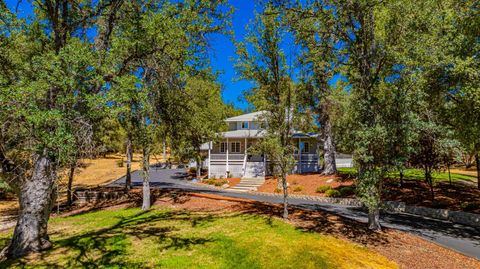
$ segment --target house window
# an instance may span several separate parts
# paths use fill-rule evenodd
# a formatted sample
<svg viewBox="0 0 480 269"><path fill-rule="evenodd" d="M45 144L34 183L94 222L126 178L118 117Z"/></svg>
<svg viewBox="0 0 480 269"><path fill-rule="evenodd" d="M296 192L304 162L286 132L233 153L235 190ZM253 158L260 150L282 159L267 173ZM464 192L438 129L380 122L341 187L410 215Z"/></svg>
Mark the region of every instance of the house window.
<svg viewBox="0 0 480 269"><path fill-rule="evenodd" d="M309 148L309 143L307 142L303 142L303 147L301 152L304 153L309 153L310 149Z"/></svg>
<svg viewBox="0 0 480 269"><path fill-rule="evenodd" d="M221 153L225 153L227 149L227 144L226 142L222 142L221 144L220 142L220 151Z"/></svg>
<svg viewBox="0 0 480 269"><path fill-rule="evenodd" d="M232 142L231 145L231 152L234 153L239 153L241 152L240 143L241 142Z"/></svg>
<svg viewBox="0 0 480 269"><path fill-rule="evenodd" d="M244 129L248 129L249 127L249 122L242 122L241 124L241 128Z"/></svg>

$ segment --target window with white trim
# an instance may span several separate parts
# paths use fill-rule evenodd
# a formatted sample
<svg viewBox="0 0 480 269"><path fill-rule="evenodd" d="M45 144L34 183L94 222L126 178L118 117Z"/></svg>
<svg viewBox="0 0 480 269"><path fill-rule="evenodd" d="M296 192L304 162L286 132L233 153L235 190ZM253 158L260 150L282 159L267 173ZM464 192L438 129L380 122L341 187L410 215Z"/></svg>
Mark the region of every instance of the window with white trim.
<svg viewBox="0 0 480 269"><path fill-rule="evenodd" d="M302 153L309 153L310 149L309 144L308 142L303 142Z"/></svg>
<svg viewBox="0 0 480 269"><path fill-rule="evenodd" d="M240 142L232 142L231 145L231 152L234 153L240 153L241 151L241 147Z"/></svg>
<svg viewBox="0 0 480 269"><path fill-rule="evenodd" d="M241 123L241 129L249 129L249 122L247 121L245 121Z"/></svg>
<svg viewBox="0 0 480 269"><path fill-rule="evenodd" d="M226 153L227 148L228 146L226 142L222 142L221 144L220 142L220 152L222 153Z"/></svg>

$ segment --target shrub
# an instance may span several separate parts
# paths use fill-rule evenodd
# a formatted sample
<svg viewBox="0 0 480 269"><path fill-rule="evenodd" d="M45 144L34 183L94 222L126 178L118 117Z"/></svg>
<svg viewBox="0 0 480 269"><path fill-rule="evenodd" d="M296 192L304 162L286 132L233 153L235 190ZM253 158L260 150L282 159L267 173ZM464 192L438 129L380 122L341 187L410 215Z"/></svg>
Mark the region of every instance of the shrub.
<svg viewBox="0 0 480 269"><path fill-rule="evenodd" d="M353 195L355 192L355 188L352 186L344 186L339 189L339 191L342 197L347 196Z"/></svg>
<svg viewBox="0 0 480 269"><path fill-rule="evenodd" d="M197 168L195 167L190 167L188 171L189 171L190 174L196 174L197 170Z"/></svg>
<svg viewBox="0 0 480 269"><path fill-rule="evenodd" d="M332 189L331 186L323 185L325 186L321 186L317 187L316 192L319 193L323 193L327 192L327 191Z"/></svg>
<svg viewBox="0 0 480 269"><path fill-rule="evenodd" d="M228 180L222 178L222 179L211 178L209 179L203 180L202 183L203 183L216 186L218 187L224 185L224 184L228 184Z"/></svg>
<svg viewBox="0 0 480 269"><path fill-rule="evenodd" d="M117 160L116 163L118 167L124 167L124 162L123 157L121 160Z"/></svg>
<svg viewBox="0 0 480 269"><path fill-rule="evenodd" d="M305 188L301 185L298 185L292 190L295 192L300 192Z"/></svg>
<svg viewBox="0 0 480 269"><path fill-rule="evenodd" d="M476 210L480 208L480 203L473 203L467 202L463 202L462 204L461 202L460 208L461 206L462 210L467 211L472 211Z"/></svg>
<svg viewBox="0 0 480 269"><path fill-rule="evenodd" d="M326 191L325 194L326 197L340 197L341 195L340 191L334 189L330 189Z"/></svg>
<svg viewBox="0 0 480 269"><path fill-rule="evenodd" d="M277 187L274 191L274 193L281 193L282 191L282 189L278 188Z"/></svg>

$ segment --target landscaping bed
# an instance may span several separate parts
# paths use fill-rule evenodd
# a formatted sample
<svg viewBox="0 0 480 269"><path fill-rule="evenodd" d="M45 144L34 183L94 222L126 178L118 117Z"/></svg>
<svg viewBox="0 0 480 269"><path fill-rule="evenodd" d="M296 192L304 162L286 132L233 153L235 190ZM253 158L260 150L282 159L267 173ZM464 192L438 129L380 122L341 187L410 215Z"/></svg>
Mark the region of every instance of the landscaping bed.
<svg viewBox="0 0 480 269"><path fill-rule="evenodd" d="M330 189L339 191L347 187L352 187L353 181L347 178L340 176L324 176L317 173L312 173L310 174L293 174L287 176L287 181L289 185L289 190L290 194L307 195L330 196L326 192ZM278 187L277 179L267 176L264 184L257 189L257 191L269 193L282 192ZM350 198L354 197L354 193L351 191L339 195L335 194L330 197L339 197ZM322 186L328 186L328 189L318 189Z"/></svg>
<svg viewBox="0 0 480 269"><path fill-rule="evenodd" d="M199 183L220 187L228 185L228 187L232 187L240 183L241 179L239 178L211 178L209 179L205 179L199 182Z"/></svg>

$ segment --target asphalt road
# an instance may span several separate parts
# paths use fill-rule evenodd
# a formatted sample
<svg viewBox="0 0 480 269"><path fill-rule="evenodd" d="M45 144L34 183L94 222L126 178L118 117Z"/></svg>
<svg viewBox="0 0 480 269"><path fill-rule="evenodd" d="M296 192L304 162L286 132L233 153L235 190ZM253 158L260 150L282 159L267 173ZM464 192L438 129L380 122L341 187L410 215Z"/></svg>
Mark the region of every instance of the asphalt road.
<svg viewBox="0 0 480 269"><path fill-rule="evenodd" d="M428 240L480 260L480 229L451 223L407 214L390 214L384 213L381 217L381 223L383 227L393 228L413 234L417 235ZM184 172L184 169L168 170L151 168L150 172L151 176L151 187L156 188L165 188L178 189L189 192L206 193L253 200L272 203L282 203L281 197L269 196L262 195L249 192L242 193L216 189L206 186L200 186L175 177L175 172ZM367 223L367 215L360 208L335 204L328 204L302 199L292 199L289 199L289 204L308 209L319 210L329 212L364 223ZM132 173L132 184L135 186L142 186L142 181L139 171ZM110 186L123 186L125 181L124 176L116 181L110 184Z"/></svg>

